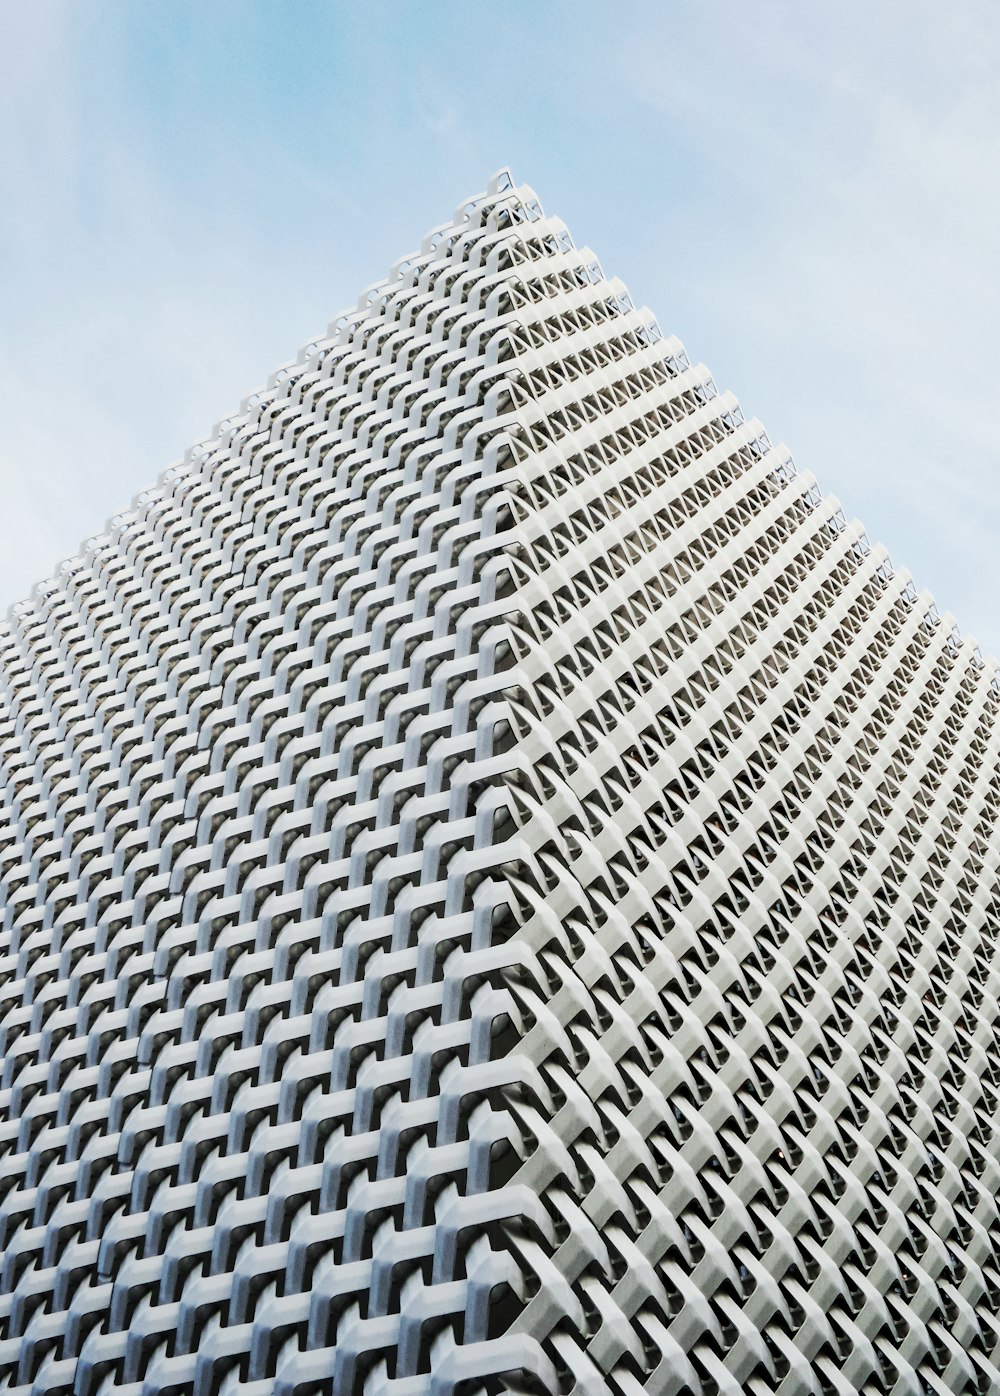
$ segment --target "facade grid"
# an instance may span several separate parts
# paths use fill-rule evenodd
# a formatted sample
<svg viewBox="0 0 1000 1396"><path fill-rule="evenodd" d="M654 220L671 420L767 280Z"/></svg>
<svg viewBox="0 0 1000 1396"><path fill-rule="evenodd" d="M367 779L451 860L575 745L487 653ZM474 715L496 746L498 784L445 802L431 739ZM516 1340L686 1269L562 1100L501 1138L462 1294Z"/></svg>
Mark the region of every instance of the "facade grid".
<svg viewBox="0 0 1000 1396"><path fill-rule="evenodd" d="M0 640L0 1393L340 1396L994 1396L1000 1389L999 680L977 649L698 364L505 170L96 538L12 613Z"/></svg>

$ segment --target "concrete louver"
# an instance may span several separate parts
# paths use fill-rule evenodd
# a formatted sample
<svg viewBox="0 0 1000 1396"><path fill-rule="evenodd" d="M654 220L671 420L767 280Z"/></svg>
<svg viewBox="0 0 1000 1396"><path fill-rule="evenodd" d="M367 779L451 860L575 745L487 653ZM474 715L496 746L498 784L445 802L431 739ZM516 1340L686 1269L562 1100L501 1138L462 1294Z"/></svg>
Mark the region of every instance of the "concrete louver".
<svg viewBox="0 0 1000 1396"><path fill-rule="evenodd" d="M487 1396L487 1392L676 1396L952 1396L1000 1391L997 886L1000 859L997 671L789 459L505 172L394 272L19 608L1 635L3 814L0 824L0 1392Z"/></svg>

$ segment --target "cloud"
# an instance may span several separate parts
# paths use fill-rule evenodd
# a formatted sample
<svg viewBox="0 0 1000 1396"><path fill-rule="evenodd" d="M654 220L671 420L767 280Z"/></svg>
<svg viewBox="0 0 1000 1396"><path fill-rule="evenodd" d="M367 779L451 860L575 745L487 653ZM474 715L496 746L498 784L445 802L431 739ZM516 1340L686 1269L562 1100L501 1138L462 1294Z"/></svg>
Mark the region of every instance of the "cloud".
<svg viewBox="0 0 1000 1396"><path fill-rule="evenodd" d="M170 7L9 7L0 18L0 485L11 504L0 524L0 607L22 593L230 409L503 162L512 165L631 288L795 455L993 650L1000 648L992 597L1000 588L1000 483L991 417L998 373L997 302L1000 9L966 0L943 12L923 0L796 6L780 3L511 5L501 28L465 4L375 6L362 23L346 8L303 4L291 18L259 3L199 7L182 0Z"/></svg>
<svg viewBox="0 0 1000 1396"><path fill-rule="evenodd" d="M867 6L862 27L857 7L765 6L710 6L691 33L672 16L626 36L619 56L643 101L661 117L664 142L682 132L728 189L691 215L692 241L674 256L675 265L690 254L695 270L687 296L706 341L689 347L731 367L739 395L820 479L940 600L995 650L1000 637L991 597L1000 588L998 447L989 417L1000 363L995 331L1000 303L995 273L1000 223L1000 95L993 78L1000 42L997 17L976 6L962 7L955 27L925 4ZM721 211L724 229L703 226Z"/></svg>

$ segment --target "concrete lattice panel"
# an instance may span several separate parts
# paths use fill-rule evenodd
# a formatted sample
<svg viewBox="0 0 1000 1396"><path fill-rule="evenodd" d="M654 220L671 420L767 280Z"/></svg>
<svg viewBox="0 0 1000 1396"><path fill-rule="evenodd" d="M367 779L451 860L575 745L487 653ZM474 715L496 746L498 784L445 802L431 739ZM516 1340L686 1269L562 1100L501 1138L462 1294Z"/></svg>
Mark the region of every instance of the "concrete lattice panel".
<svg viewBox="0 0 1000 1396"><path fill-rule="evenodd" d="M993 1396L999 1390L998 693L997 671L766 435L505 172L308 349L13 613L0 635L0 897L0 1392L483 1396L494 1392L636 1396Z"/></svg>

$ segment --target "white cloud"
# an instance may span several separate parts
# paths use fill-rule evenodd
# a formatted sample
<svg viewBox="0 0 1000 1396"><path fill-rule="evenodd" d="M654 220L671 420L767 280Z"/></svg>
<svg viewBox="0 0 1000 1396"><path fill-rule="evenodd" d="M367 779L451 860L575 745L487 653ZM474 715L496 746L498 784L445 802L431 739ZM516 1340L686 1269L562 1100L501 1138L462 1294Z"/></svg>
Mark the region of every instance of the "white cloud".
<svg viewBox="0 0 1000 1396"><path fill-rule="evenodd" d="M906 565L995 650L1000 638L992 597L1000 588L998 446L990 418L1000 360L995 328L1000 312L996 276L1000 212L1000 94L993 77L1000 48L997 14L978 6L959 7L956 25L928 5L888 4L871 6L709 5L692 43L675 17L634 30L622 56L648 105L661 115L664 142L681 125L730 190L717 204L746 214L726 235L709 229L714 261L696 257L688 300L698 304L707 340L689 347L730 367L740 396L794 452ZM679 249L663 278L666 284L696 246ZM703 212L690 215L696 236Z"/></svg>
<svg viewBox="0 0 1000 1396"><path fill-rule="evenodd" d="M279 23L264 5L94 8L54 3L0 15L0 498L0 607L23 592L177 456L504 161L511 163L632 288L794 452L989 648L1000 648L992 597L1000 588L1000 485L992 413L1000 362L996 277L1000 204L1000 9L966 0L943 11L923 0L781 2L511 7L501 30L466 5L376 7L375 27L321 6Z"/></svg>

